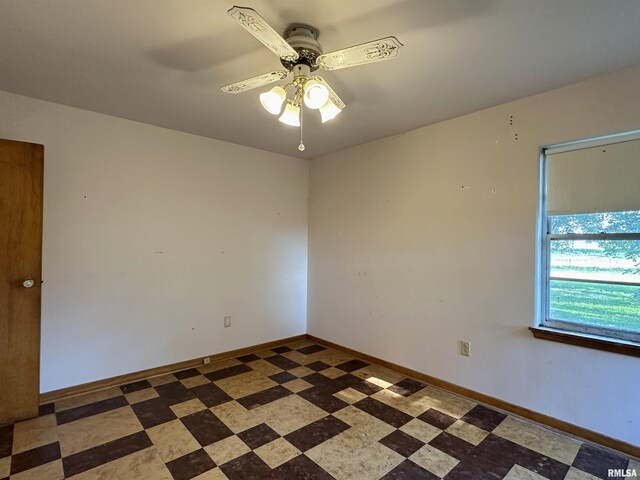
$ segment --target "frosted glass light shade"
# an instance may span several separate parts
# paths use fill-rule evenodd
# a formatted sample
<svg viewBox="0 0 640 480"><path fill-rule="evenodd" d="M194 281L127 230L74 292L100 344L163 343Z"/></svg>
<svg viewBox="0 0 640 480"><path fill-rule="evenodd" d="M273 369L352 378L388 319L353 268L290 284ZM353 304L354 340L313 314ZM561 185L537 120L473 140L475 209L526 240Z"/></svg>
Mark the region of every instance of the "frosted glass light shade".
<svg viewBox="0 0 640 480"><path fill-rule="evenodd" d="M322 123L324 123L336 117L342 110L332 102L329 98L326 103L322 106L321 106L319 110L321 115L321 119Z"/></svg>
<svg viewBox="0 0 640 480"><path fill-rule="evenodd" d="M279 118L279 121L285 124L292 126L299 127L300 125L300 107L295 105L288 101L282 114Z"/></svg>
<svg viewBox="0 0 640 480"><path fill-rule="evenodd" d="M259 97L262 105L268 112L274 115L278 115L281 110L286 97L286 93L284 89L280 86L276 86L267 92L261 93Z"/></svg>
<svg viewBox="0 0 640 480"><path fill-rule="evenodd" d="M323 106L327 101L329 97L329 92L326 86L315 80L308 80L304 86L304 102L307 107L311 109L317 109Z"/></svg>

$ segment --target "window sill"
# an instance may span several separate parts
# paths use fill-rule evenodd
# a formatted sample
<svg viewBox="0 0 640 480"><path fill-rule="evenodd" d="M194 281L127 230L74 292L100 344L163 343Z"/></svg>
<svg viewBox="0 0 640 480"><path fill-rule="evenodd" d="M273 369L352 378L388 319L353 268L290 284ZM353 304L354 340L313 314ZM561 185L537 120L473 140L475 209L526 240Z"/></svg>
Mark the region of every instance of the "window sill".
<svg viewBox="0 0 640 480"><path fill-rule="evenodd" d="M600 350L632 356L640 357L640 344L638 343L579 333L565 331L540 326L538 327L528 327L535 338Z"/></svg>

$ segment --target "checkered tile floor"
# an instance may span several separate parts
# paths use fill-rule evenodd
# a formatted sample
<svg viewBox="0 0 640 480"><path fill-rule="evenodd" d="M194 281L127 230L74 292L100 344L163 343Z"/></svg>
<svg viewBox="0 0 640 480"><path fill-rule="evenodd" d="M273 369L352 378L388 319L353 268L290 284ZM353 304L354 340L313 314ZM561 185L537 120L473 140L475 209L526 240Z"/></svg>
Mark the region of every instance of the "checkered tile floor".
<svg viewBox="0 0 640 480"><path fill-rule="evenodd" d="M222 479L435 479L580 480L607 478L607 469L635 469L640 476L640 462L569 438L341 353L305 341L217 363L157 377L42 406L39 418L0 427L0 479L137 479L215 480Z"/></svg>

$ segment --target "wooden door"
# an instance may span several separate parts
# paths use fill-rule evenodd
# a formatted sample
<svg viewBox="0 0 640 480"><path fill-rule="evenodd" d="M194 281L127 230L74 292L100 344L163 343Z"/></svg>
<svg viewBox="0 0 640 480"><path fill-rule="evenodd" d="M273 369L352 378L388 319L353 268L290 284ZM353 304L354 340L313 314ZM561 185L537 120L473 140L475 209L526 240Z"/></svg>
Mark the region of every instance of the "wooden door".
<svg viewBox="0 0 640 480"><path fill-rule="evenodd" d="M0 139L0 425L35 416L38 412L39 396L40 331L41 265L43 186L43 146L39 145Z"/></svg>

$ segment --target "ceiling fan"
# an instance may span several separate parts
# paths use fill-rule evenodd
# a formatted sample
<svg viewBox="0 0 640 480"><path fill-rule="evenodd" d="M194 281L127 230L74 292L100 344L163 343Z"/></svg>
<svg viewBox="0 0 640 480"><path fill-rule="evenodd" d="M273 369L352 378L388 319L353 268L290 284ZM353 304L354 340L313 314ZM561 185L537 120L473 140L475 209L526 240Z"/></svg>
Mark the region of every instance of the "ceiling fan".
<svg viewBox="0 0 640 480"><path fill-rule="evenodd" d="M270 114L279 115L279 122L300 128L300 152L305 149L302 137L303 115L303 104L309 108L319 110L322 123L335 118L345 107L344 103L321 76L312 74L317 70L335 70L390 59L397 57L402 45L394 35L325 54L318 40L318 30L306 24L294 24L288 27L283 38L252 8L235 6L227 11L231 17L280 58L280 62L286 70L275 70L238 82L220 87L224 93L237 94L285 79L292 73L291 81L260 94L260 103ZM293 91L291 98L287 100L287 91L290 86Z"/></svg>

